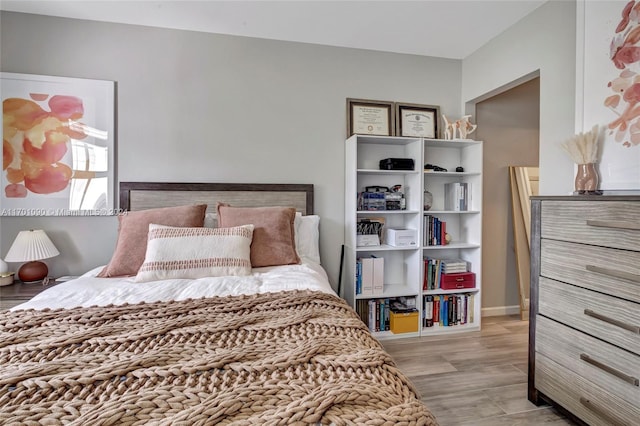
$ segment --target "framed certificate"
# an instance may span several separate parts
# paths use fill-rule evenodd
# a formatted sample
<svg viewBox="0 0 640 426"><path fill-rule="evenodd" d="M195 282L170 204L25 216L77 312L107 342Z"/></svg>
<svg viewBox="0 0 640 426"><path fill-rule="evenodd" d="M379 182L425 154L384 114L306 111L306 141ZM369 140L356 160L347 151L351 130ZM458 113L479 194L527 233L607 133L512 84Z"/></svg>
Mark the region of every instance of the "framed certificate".
<svg viewBox="0 0 640 426"><path fill-rule="evenodd" d="M439 127L440 113L440 106L396 103L396 127L398 136L418 137L435 139L439 138L440 126Z"/></svg>
<svg viewBox="0 0 640 426"><path fill-rule="evenodd" d="M392 136L395 134L394 129L394 102L356 99L347 98L347 138L354 134Z"/></svg>

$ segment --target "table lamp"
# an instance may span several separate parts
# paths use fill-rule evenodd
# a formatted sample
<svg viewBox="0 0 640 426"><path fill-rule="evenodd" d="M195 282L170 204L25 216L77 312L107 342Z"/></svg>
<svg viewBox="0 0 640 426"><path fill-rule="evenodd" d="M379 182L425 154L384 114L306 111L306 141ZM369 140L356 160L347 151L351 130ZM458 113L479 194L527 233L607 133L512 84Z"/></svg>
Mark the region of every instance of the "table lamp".
<svg viewBox="0 0 640 426"><path fill-rule="evenodd" d="M20 268L18 272L18 278L23 282L31 282L40 281L47 277L48 273L48 266L39 260L50 258L59 255L60 253L43 230L29 230L19 232L5 258L6 262L26 262Z"/></svg>

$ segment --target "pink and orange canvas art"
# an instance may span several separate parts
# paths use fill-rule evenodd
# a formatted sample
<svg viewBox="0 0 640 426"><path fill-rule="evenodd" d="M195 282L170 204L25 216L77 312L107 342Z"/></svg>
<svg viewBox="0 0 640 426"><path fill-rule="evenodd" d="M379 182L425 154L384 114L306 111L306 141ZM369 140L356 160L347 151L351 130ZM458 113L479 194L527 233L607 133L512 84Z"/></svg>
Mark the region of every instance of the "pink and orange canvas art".
<svg viewBox="0 0 640 426"><path fill-rule="evenodd" d="M0 212L5 216L50 216L84 214L109 214L113 210L114 154L114 83L107 81L2 73L3 141L3 166L1 180Z"/></svg>

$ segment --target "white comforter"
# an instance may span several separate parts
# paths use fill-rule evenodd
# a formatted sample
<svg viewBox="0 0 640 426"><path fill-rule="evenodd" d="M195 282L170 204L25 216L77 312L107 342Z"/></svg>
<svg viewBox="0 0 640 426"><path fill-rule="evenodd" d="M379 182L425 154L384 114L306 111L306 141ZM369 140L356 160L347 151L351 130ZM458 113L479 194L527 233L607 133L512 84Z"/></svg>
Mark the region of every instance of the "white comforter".
<svg viewBox="0 0 640 426"><path fill-rule="evenodd" d="M14 310L21 309L70 308L80 306L86 307L96 305L101 306L117 304L177 300L206 297L276 292L284 290L306 289L335 294L328 281L326 273L322 267L314 263L302 263L304 264L261 268L255 268L250 276L240 277L236 276L212 277L197 279L177 279L138 283L134 282L134 277L122 278L99 278L95 277L103 267L96 268L73 280L52 287L42 292L29 301L11 309Z"/></svg>

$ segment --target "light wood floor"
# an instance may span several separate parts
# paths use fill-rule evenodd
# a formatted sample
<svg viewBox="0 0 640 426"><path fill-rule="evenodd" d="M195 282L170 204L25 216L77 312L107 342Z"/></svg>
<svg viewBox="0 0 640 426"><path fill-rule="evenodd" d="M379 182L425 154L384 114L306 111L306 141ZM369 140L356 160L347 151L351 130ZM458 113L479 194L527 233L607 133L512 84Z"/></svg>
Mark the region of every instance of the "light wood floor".
<svg viewBox="0 0 640 426"><path fill-rule="evenodd" d="M521 321L517 315L511 316L482 318L482 331L455 335L389 340L382 341L385 348L394 359L399 368L407 375L441 425L492 426L538 425L553 426L575 424L550 406L537 407L527 400L528 321Z"/></svg>

